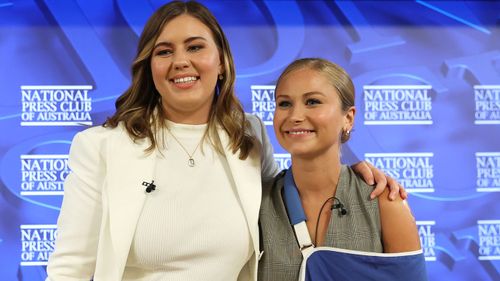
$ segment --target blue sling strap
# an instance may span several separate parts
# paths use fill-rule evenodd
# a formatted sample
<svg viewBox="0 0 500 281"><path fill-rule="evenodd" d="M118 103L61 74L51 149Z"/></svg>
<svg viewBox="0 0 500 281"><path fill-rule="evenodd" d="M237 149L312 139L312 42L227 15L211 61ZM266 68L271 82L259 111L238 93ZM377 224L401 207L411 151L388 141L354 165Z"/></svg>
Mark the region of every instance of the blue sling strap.
<svg viewBox="0 0 500 281"><path fill-rule="evenodd" d="M299 281L397 281L401 280L408 281L427 281L427 275L425 265L425 260L422 250L399 253L378 253L349 250L330 247L315 247L312 243L307 229L306 218L301 202L299 194L293 178L291 168L286 171L284 185L284 201L289 217L290 221L294 228L298 243L302 253L303 259L299 275Z"/></svg>

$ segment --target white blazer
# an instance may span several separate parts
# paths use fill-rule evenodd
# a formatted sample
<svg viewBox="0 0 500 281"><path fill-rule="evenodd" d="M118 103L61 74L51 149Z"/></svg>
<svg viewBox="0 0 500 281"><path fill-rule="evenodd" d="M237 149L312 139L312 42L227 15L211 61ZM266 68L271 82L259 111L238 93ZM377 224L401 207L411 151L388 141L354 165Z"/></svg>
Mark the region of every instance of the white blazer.
<svg viewBox="0 0 500 281"><path fill-rule="evenodd" d="M88 281L93 277L95 281L121 281L137 224L147 195L141 182L153 180L156 151L148 154L143 151L150 145L145 139L133 143L123 126L111 129L102 127L94 127L79 133L75 136L70 150L69 163L72 172L66 179L64 197L58 221L58 235L54 252L50 256L47 268L47 281ZM256 116L246 115L252 126L251 133L255 136L257 144L247 160L241 160L227 148L225 152L228 164L236 185L240 202L247 220L255 252L239 276L244 280L256 280L259 245L258 218L261 199L261 179L274 176L278 169L273 157L273 150L268 138L265 127ZM222 129L219 134L223 147L227 147L229 138Z"/></svg>

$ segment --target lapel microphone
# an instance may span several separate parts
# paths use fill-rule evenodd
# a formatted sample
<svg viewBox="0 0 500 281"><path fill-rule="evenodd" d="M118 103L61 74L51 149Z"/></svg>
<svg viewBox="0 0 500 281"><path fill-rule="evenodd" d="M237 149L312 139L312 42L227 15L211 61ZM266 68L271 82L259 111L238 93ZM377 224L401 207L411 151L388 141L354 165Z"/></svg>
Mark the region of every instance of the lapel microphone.
<svg viewBox="0 0 500 281"><path fill-rule="evenodd" d="M151 183L144 181L142 183L143 186L146 186L145 192L148 193L150 193L156 189L156 185L154 184L154 180L152 180Z"/></svg>
<svg viewBox="0 0 500 281"><path fill-rule="evenodd" d="M331 207L331 210L335 209L339 209L338 212L339 216L343 216L347 214L347 209L345 209L343 204L342 203L337 197L333 197L334 203Z"/></svg>

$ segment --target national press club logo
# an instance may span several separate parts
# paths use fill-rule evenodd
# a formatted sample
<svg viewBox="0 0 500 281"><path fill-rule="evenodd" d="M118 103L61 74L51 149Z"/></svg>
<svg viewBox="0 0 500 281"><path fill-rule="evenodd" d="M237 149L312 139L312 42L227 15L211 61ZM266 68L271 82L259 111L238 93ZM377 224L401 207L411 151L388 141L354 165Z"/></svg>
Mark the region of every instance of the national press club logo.
<svg viewBox="0 0 500 281"><path fill-rule="evenodd" d="M478 220L477 223L479 243L478 254L478 260L500 260L500 220Z"/></svg>
<svg viewBox="0 0 500 281"><path fill-rule="evenodd" d="M36 266L47 265L48 258L53 251L55 244L55 240L57 237L57 225L20 225L21 237L21 266Z"/></svg>
<svg viewBox="0 0 500 281"><path fill-rule="evenodd" d="M92 109L92 100L88 93L93 87L89 85L44 85L42 86L21 86L22 111L21 116L21 126L71 126L86 125L91 126L92 124L90 113Z"/></svg>
<svg viewBox="0 0 500 281"><path fill-rule="evenodd" d="M476 167L477 177L476 182L477 184L476 191L481 192L500 192L500 152L478 152L475 154L476 158Z"/></svg>
<svg viewBox="0 0 500 281"><path fill-rule="evenodd" d="M273 116L276 105L275 104L275 85L252 85L251 90L252 114L256 115L263 121L265 125L273 125Z"/></svg>
<svg viewBox="0 0 500 281"><path fill-rule="evenodd" d="M434 124L431 113L432 107L432 102L430 92L433 86L427 85L363 85L364 112L364 125L427 125Z"/></svg>
<svg viewBox="0 0 500 281"><path fill-rule="evenodd" d="M282 153L275 153L274 156L275 161L278 165L280 171L286 169L288 169L291 165L291 158L290 154L286 153L280 154Z"/></svg>
<svg viewBox="0 0 500 281"><path fill-rule="evenodd" d="M21 190L20 195L25 196L54 195L63 195L64 189L64 181L70 170L68 166L68 155L66 154L61 155L49 154L42 155L20 155L21 167Z"/></svg>
<svg viewBox="0 0 500 281"><path fill-rule="evenodd" d="M474 85L475 111L475 125L494 124L500 124L500 85Z"/></svg>
<svg viewBox="0 0 500 281"><path fill-rule="evenodd" d="M435 234L433 229L435 225L435 221L416 221L416 223L421 244L424 255L426 261L436 261L436 251L435 253L436 239Z"/></svg>
<svg viewBox="0 0 500 281"><path fill-rule="evenodd" d="M433 153L424 152L426 153L365 153L365 159L372 164L400 182L405 187L408 192L435 192L433 180L434 174L433 163Z"/></svg>

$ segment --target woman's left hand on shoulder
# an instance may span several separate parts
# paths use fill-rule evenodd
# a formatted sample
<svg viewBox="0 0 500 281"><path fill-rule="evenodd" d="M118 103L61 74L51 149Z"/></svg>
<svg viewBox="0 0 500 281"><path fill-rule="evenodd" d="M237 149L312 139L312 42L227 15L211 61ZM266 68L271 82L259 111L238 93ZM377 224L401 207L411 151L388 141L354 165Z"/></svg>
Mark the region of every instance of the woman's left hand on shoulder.
<svg viewBox="0 0 500 281"><path fill-rule="evenodd" d="M406 191L402 185L390 176L386 174L382 171L374 166L370 163L366 161L360 161L350 167L356 172L356 173L362 177L365 182L369 185L376 185L373 191L370 195L371 199L381 196L387 187L390 191L388 197L390 201L395 200L398 194L402 199L406 199L408 196Z"/></svg>

